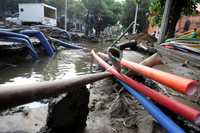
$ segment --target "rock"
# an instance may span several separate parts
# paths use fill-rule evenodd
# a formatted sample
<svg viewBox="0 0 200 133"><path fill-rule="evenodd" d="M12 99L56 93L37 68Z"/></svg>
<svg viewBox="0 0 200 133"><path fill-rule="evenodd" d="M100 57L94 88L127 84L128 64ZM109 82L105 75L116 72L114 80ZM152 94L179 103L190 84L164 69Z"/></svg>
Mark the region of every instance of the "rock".
<svg viewBox="0 0 200 133"><path fill-rule="evenodd" d="M86 126L87 114L88 116L89 110L88 106L89 100L89 93L86 87L82 87L79 89L74 89L74 91L72 92L70 92L65 96L61 98L54 99L50 104L49 102L49 112L47 120L47 126L50 130L51 128L51 133L58 133L62 132L77 133L75 132L81 133Z"/></svg>

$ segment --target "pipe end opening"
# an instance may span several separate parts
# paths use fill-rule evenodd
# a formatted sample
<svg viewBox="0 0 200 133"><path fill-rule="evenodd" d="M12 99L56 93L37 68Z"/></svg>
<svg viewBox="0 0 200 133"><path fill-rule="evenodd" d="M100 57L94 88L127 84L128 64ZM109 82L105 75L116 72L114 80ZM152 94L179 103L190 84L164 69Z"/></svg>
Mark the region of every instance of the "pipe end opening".
<svg viewBox="0 0 200 133"><path fill-rule="evenodd" d="M195 124L199 126L200 124L200 116L198 116L195 121Z"/></svg>
<svg viewBox="0 0 200 133"><path fill-rule="evenodd" d="M186 93L188 96L192 96L196 94L197 93L197 89L198 89L196 84L195 83L191 83L193 84L190 84L186 92Z"/></svg>

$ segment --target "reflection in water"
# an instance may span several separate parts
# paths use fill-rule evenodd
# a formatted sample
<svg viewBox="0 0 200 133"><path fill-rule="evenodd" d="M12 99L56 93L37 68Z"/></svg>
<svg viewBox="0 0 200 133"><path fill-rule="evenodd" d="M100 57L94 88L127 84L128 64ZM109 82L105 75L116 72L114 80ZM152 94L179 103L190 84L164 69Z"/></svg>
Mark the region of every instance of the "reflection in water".
<svg viewBox="0 0 200 133"><path fill-rule="evenodd" d="M25 84L39 82L46 81L50 81L58 79L70 78L81 74L88 73L89 71L91 56L90 58L90 53L89 51L87 52L83 50L77 50L61 49L63 50L59 50L55 56L51 58L45 57L41 57L40 60L36 61L26 61L13 64L17 66L8 68L9 69L0 70L1 73L0 78L0 86L5 86L8 84ZM101 44L87 44L87 47L89 47L89 49L98 49L98 51L102 51L106 49L108 45L108 44L103 43Z"/></svg>

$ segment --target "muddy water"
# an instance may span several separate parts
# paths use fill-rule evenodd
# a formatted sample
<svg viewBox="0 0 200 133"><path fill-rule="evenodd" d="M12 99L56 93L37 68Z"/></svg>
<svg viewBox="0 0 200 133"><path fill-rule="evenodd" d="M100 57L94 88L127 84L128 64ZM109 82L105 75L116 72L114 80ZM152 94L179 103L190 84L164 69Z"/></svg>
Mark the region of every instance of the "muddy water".
<svg viewBox="0 0 200 133"><path fill-rule="evenodd" d="M83 74L89 72L90 62L91 58L89 50L75 50L63 49L59 49L55 56L51 58L45 57L41 57L40 60L34 62L29 60L29 61L26 60L20 61L14 64L9 64L7 68L0 70L1 73L0 78L0 86L5 86L9 84L14 84L12 85L21 84L25 84L38 82L55 80L60 79L70 78L74 76ZM97 51L102 51L106 49L109 44L107 43L103 43L99 44L82 44L89 49L94 49Z"/></svg>
<svg viewBox="0 0 200 133"><path fill-rule="evenodd" d="M17 63L11 63L10 64L11 60L7 60L8 64L6 68L0 70L0 86L13 85L19 85L39 82L70 78L77 75L81 75L90 72L90 65L91 59L90 50L79 50L59 49L55 56L51 58L46 57L42 57L37 61L24 60L17 61L13 61ZM0 117L0 132L17 132L15 131L23 132L34 133L40 130L44 126L45 126L47 114L47 109L48 111L47 105L39 102L34 102L29 104L23 105L25 112L29 112L26 118L24 114L24 111L17 113L12 114L4 115ZM103 43L99 44L81 44L85 47L89 49L94 49L97 51L102 51L106 50L109 45L108 43Z"/></svg>

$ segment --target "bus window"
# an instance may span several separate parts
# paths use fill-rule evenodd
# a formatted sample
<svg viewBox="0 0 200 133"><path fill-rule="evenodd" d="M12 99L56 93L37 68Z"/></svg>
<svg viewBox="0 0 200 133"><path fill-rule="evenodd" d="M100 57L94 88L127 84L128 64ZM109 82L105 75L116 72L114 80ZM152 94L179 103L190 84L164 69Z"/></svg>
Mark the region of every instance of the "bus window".
<svg viewBox="0 0 200 133"><path fill-rule="evenodd" d="M56 10L49 8L45 6L44 7L44 17L46 17L56 19Z"/></svg>

